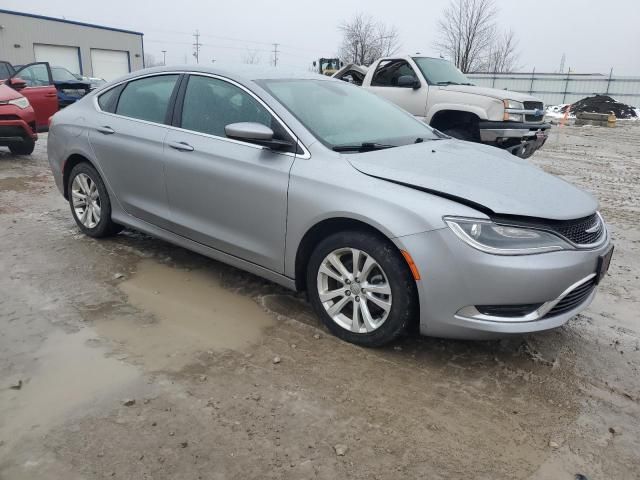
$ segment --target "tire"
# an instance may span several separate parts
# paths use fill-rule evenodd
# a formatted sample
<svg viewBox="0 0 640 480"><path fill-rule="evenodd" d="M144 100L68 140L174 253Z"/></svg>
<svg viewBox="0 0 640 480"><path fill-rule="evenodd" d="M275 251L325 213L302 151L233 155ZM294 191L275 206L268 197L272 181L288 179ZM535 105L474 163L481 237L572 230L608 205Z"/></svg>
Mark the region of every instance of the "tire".
<svg viewBox="0 0 640 480"><path fill-rule="evenodd" d="M10 152L15 155L30 155L34 151L35 145L35 141L32 139L28 139L22 143L9 146Z"/></svg>
<svg viewBox="0 0 640 480"><path fill-rule="evenodd" d="M68 190L69 203L74 220L82 232L93 238L101 238L116 234L124 228L111 220L111 205L109 196L103 181L95 168L88 163L80 163L73 168L69 176L68 185ZM82 198L87 196L86 191L92 199L89 208L86 203Z"/></svg>
<svg viewBox="0 0 640 480"><path fill-rule="evenodd" d="M470 131L460 128L453 128L448 130L442 131L447 135L454 138L461 140L468 141L475 141L474 135Z"/></svg>
<svg viewBox="0 0 640 480"><path fill-rule="evenodd" d="M320 242L311 255L307 268L306 277L308 296L313 309L330 331L340 339L365 347L378 347L389 343L402 334L418 313L418 300L416 284L406 262L399 251L389 240L373 233L361 231L345 231L331 235ZM329 260L332 255L339 260L353 280L347 275L335 275L338 271ZM358 260L358 274L354 275L354 258ZM371 260L376 264L371 269L367 266ZM339 280L335 277L341 277L347 281ZM358 253L354 257L354 248ZM327 268L332 275L327 274Z"/></svg>

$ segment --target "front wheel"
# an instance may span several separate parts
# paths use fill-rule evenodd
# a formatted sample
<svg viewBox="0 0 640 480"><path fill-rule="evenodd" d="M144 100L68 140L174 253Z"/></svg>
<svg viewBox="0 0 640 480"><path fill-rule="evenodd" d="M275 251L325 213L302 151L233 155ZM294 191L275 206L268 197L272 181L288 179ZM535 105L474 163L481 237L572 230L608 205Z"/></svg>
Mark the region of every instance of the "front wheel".
<svg viewBox="0 0 640 480"><path fill-rule="evenodd" d="M418 311L416 284L406 263L397 248L386 239L371 233L356 231L335 233L323 240L312 253L307 270L307 284L309 299L316 313L331 332L345 341L368 347L376 347L389 343L403 333Z"/></svg>
<svg viewBox="0 0 640 480"><path fill-rule="evenodd" d="M10 152L15 155L29 155L33 153L35 146L35 141L29 138L22 143L9 146Z"/></svg>

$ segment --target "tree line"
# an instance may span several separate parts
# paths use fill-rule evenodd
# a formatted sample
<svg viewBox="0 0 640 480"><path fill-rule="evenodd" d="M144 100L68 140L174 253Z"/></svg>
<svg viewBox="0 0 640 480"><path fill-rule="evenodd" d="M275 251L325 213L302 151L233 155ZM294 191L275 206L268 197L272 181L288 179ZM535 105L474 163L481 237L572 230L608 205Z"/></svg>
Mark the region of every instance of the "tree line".
<svg viewBox="0 0 640 480"><path fill-rule="evenodd" d="M440 56L451 61L464 73L481 71L492 72L511 72L517 68L518 55L517 50L517 40L513 31L501 31L497 21L499 12L493 0L452 0L437 23L438 38L434 45L440 52ZM401 45L397 28L376 20L368 14L358 13L351 19L342 23L338 27L343 37L339 53L340 58L346 63L355 63L361 65L369 65L379 58L397 53Z"/></svg>

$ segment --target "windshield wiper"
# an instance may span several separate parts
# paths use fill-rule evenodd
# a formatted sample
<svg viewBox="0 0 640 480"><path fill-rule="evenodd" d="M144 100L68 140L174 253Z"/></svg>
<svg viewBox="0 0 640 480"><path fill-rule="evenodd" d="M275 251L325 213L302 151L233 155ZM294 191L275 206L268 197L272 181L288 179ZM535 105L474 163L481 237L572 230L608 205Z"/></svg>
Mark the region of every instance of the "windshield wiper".
<svg viewBox="0 0 640 480"><path fill-rule="evenodd" d="M364 152L392 148L396 145L383 144L372 142L364 142L360 144L344 145L337 145L332 148L333 151L340 152Z"/></svg>
<svg viewBox="0 0 640 480"><path fill-rule="evenodd" d="M442 82L437 82L436 85L460 85L460 83L451 81L440 81Z"/></svg>

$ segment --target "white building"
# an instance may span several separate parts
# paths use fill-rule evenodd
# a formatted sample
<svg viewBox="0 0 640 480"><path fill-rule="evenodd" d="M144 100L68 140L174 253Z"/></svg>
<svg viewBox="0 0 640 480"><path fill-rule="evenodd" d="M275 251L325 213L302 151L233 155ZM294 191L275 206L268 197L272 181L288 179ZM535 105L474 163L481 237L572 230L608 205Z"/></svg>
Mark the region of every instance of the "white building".
<svg viewBox="0 0 640 480"><path fill-rule="evenodd" d="M74 73L92 77L103 78L108 81L134 70L144 68L143 33L97 25L0 9L0 59L18 65L41 61L49 62L53 66L62 66Z"/></svg>

